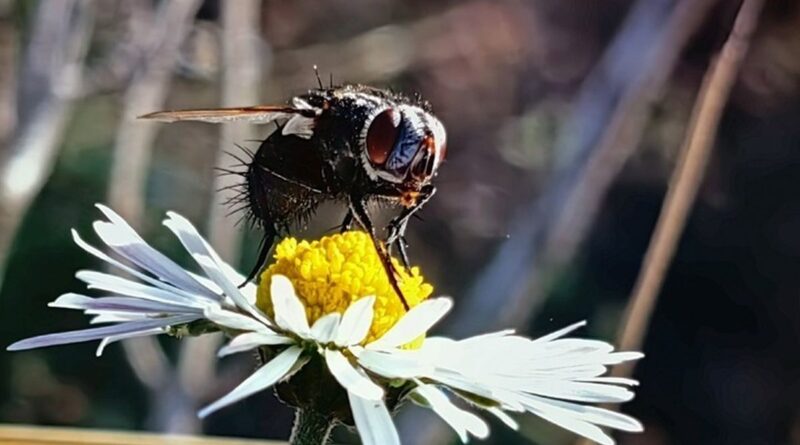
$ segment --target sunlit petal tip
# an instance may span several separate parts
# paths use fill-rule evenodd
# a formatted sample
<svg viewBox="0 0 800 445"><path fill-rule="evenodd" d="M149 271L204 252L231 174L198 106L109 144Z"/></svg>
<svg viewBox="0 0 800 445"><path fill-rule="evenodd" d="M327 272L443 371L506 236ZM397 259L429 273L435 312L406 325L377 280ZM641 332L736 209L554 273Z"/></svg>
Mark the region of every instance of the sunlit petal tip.
<svg viewBox="0 0 800 445"><path fill-rule="evenodd" d="M289 294L294 295L295 293L294 288L290 280L286 277L282 275L274 275L271 279L270 287L271 295L275 296L277 294Z"/></svg>
<svg viewBox="0 0 800 445"><path fill-rule="evenodd" d="M382 400L370 400L359 397L352 393L348 392L348 397L356 427L363 445L400 445L400 441L399 436L386 406Z"/></svg>
<svg viewBox="0 0 800 445"><path fill-rule="evenodd" d="M456 431L463 443L467 442L469 438L469 434L482 439L488 437L489 433L489 428L485 421L474 414L464 410L454 405L444 393L433 385L420 384L415 390L420 395L427 401L429 407L441 418Z"/></svg>
<svg viewBox="0 0 800 445"><path fill-rule="evenodd" d="M259 332L268 334L273 333L268 327L251 317L216 307L211 306L204 309L204 317L220 326L241 331L246 331Z"/></svg>
<svg viewBox="0 0 800 445"><path fill-rule="evenodd" d="M383 389L372 381L363 370L354 366L341 352L334 350L326 349L324 353L327 366L333 376L348 392L356 395L361 398L369 400L382 400L384 393Z"/></svg>
<svg viewBox="0 0 800 445"><path fill-rule="evenodd" d="M537 338L532 341L535 343L542 343L547 342L563 337L568 334L578 329L587 326L587 321L585 320L574 323L558 330L550 333L544 336Z"/></svg>
<svg viewBox="0 0 800 445"><path fill-rule="evenodd" d="M69 309L84 309L86 303L93 300L92 298L82 295L74 293L65 293L56 298L54 301L47 303L47 307Z"/></svg>
<svg viewBox="0 0 800 445"><path fill-rule="evenodd" d="M291 331L303 337L308 337L310 333L310 329L303 304L297 296L293 287L289 279L281 275L273 275L270 285L272 301L275 314L275 321L280 327Z"/></svg>
<svg viewBox="0 0 800 445"><path fill-rule="evenodd" d="M294 346L285 350L246 379L238 386L226 395L202 409L198 413L198 417L203 418L220 409L239 401L271 386L283 378L286 374L290 372L300 357L302 352L301 348Z"/></svg>
<svg viewBox="0 0 800 445"><path fill-rule="evenodd" d="M73 240L76 244L80 245L83 241L79 234L79 232L74 228L70 228L70 233Z"/></svg>
<svg viewBox="0 0 800 445"><path fill-rule="evenodd" d="M361 343L369 332L373 320L374 310L375 296L369 296L360 299L348 307L343 316L335 338L335 343L340 346L349 346Z"/></svg>
<svg viewBox="0 0 800 445"><path fill-rule="evenodd" d="M519 429L519 423L515 419L510 416L503 410L497 407L491 407L486 410L492 414L505 425L510 428L516 431Z"/></svg>
<svg viewBox="0 0 800 445"><path fill-rule="evenodd" d="M109 343L109 341L107 337L103 339L102 339L99 344L95 352L95 356L97 357L101 357L103 353L105 348Z"/></svg>
<svg viewBox="0 0 800 445"><path fill-rule="evenodd" d="M127 222L124 218L112 209L101 203L96 203L95 207L101 211L107 219L110 224L123 231L137 238L140 238L136 232Z"/></svg>
<svg viewBox="0 0 800 445"><path fill-rule="evenodd" d="M250 333L241 334L235 337L226 345L221 348L218 352L218 356L222 357L241 352L248 351L262 346L288 344L293 343L292 339L283 336L279 334L270 334L258 332L248 332Z"/></svg>
<svg viewBox="0 0 800 445"><path fill-rule="evenodd" d="M311 328L311 335L314 340L321 344L325 344L330 342L333 340L340 325L341 315L338 313L330 313L321 317L315 322Z"/></svg>
<svg viewBox="0 0 800 445"><path fill-rule="evenodd" d="M436 324L452 307L453 303L452 299L445 297L441 297L427 300L414 307L380 338L366 346L371 349L382 349L398 347L414 340L424 334Z"/></svg>

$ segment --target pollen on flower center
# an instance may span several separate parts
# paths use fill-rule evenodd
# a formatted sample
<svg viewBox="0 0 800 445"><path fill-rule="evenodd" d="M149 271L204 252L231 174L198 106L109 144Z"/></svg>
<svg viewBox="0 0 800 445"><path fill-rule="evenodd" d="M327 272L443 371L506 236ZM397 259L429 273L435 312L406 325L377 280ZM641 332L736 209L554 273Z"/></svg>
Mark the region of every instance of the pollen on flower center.
<svg viewBox="0 0 800 445"><path fill-rule="evenodd" d="M370 238L365 232L350 231L345 233L324 237L316 241L298 241L293 238L286 238L277 245L274 255L275 262L262 273L257 295L257 306L269 314L273 315L270 291L271 276L278 274L286 276L292 283L298 296L304 303L310 324L327 313L344 313L350 304L363 297L374 295L376 299L374 306L374 319L366 343L375 340L381 336L406 313L400 299L391 287L389 280ZM425 282L417 267L413 267L409 274L396 259L391 258L399 274L398 279L399 285L409 305L413 307L431 295L433 287Z"/></svg>

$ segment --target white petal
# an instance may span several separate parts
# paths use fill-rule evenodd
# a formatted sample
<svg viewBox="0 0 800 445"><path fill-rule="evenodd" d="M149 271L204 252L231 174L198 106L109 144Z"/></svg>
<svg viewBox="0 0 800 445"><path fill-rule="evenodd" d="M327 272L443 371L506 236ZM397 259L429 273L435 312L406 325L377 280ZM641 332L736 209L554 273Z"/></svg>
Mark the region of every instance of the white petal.
<svg viewBox="0 0 800 445"><path fill-rule="evenodd" d="M629 351L623 352L617 352L607 355L607 359L603 364L609 365L613 365L622 363L628 361L636 360L640 359L644 357L644 353Z"/></svg>
<svg viewBox="0 0 800 445"><path fill-rule="evenodd" d="M96 257L114 266L119 268L137 278L155 287L166 291L170 293L178 294L183 296L190 300L196 300L200 298L198 295L192 293L151 277L112 258L100 250L84 241L74 229L71 232L75 243L87 252ZM212 297L203 296L207 299Z"/></svg>
<svg viewBox="0 0 800 445"><path fill-rule="evenodd" d="M340 313L330 313L319 318L314 324L311 329L311 335L318 343L323 344L329 343L333 340L338 328L339 328L341 317Z"/></svg>
<svg viewBox="0 0 800 445"><path fill-rule="evenodd" d="M109 208L101 204L96 204L97 208L103 212L110 222L96 221L93 225L97 233L104 242L115 251L143 269L168 282L182 289L201 294L209 294L208 290L195 281L187 272L173 261L146 243L124 219Z"/></svg>
<svg viewBox="0 0 800 445"><path fill-rule="evenodd" d="M220 357L232 354L251 350L261 346L268 345L291 344L293 340L278 334L267 334L256 332L249 332L235 337L225 346L217 352Z"/></svg>
<svg viewBox="0 0 800 445"><path fill-rule="evenodd" d="M324 353L327 365L331 373L334 377L347 391L365 399L376 400L382 399L384 393L383 389L372 381L363 370L357 369L341 352L334 350L326 349Z"/></svg>
<svg viewBox="0 0 800 445"><path fill-rule="evenodd" d="M230 405L271 386L283 378L293 367L302 353L302 349L296 346L292 346L282 352L272 360L260 368L233 390L215 402L202 409L197 415L202 418L221 408Z"/></svg>
<svg viewBox="0 0 800 445"><path fill-rule="evenodd" d="M198 254L210 257L220 268L229 280L237 284L244 282L245 277L237 272L234 268L221 259L217 253L188 220L175 212L170 211L167 214L168 218L162 223L166 226L176 235L190 254Z"/></svg>
<svg viewBox="0 0 800 445"><path fill-rule="evenodd" d="M147 300L198 308L202 308L211 304L218 304L216 300L212 300L206 297L191 294L179 293L126 279L118 276L100 272L88 270L82 270L75 274L76 278L87 283L89 289L93 289L104 290L113 293Z"/></svg>
<svg viewBox="0 0 800 445"><path fill-rule="evenodd" d="M115 342L125 339L135 338L153 335L157 335L163 333L163 328L155 328L148 330L140 331L106 337L102 339L96 350L96 356L99 357L101 356L107 346Z"/></svg>
<svg viewBox="0 0 800 445"><path fill-rule="evenodd" d="M605 377L597 377L581 380L583 381L599 383L613 384L622 385L632 386L636 386L640 383L637 380L629 378L621 377L603 376Z"/></svg>
<svg viewBox="0 0 800 445"><path fill-rule="evenodd" d="M530 406L534 405L543 410L546 410L566 416L571 416L577 419L594 424L630 432L641 432L643 428L642 424L637 420L627 415L602 408L546 398L534 396L526 401L526 405Z"/></svg>
<svg viewBox="0 0 800 445"><path fill-rule="evenodd" d="M390 379L396 378L407 379L424 376L431 374L433 370L428 364L420 360L420 355L415 351L398 350L390 351L377 351L365 349L357 355L357 360L359 364L370 371Z"/></svg>
<svg viewBox="0 0 800 445"><path fill-rule="evenodd" d="M374 295L360 299L349 306L342 317L341 323L335 339L336 344L343 347L354 345L362 342L369 332L373 319L373 310L375 299Z"/></svg>
<svg viewBox="0 0 800 445"><path fill-rule="evenodd" d="M188 308L184 306L151 301L129 297L110 297L92 298L80 294L70 293L62 295L47 305L51 307L74 309L83 309L88 314L93 314L107 312L126 312L146 314L201 314L202 310L194 308Z"/></svg>
<svg viewBox="0 0 800 445"><path fill-rule="evenodd" d="M462 349L457 341L444 337L426 337L421 347L417 350L427 362L439 367L454 369L461 369L466 357L464 356L467 352Z"/></svg>
<svg viewBox="0 0 800 445"><path fill-rule="evenodd" d="M101 339L105 337L144 331L149 331L156 328L187 323L197 319L199 316L184 315L179 316L167 317L132 321L116 325L50 334L25 339L14 343L6 348L10 351L24 350L42 347L82 342Z"/></svg>
<svg viewBox="0 0 800 445"><path fill-rule="evenodd" d="M554 356L558 354L568 354L566 355L601 353L609 353L615 349L612 345L604 341L591 339L575 338L561 338L549 342L545 345L536 345L543 346L548 352L548 356Z"/></svg>
<svg viewBox="0 0 800 445"><path fill-rule="evenodd" d="M89 321L91 325L97 324L112 323L122 323L131 321L142 320L146 320L150 318L147 315L143 314L126 313L122 314L122 313L105 312L96 316Z"/></svg>
<svg viewBox="0 0 800 445"><path fill-rule="evenodd" d="M472 394L482 398L499 401L493 391L482 382L474 381L456 372L450 370L435 368L427 377L445 385L451 388L459 390L463 392ZM522 406L516 402L516 404L511 401L502 400L502 402L510 405L516 410L522 410Z"/></svg>
<svg viewBox="0 0 800 445"><path fill-rule="evenodd" d="M488 437L489 433L488 425L481 419L477 416L456 406L449 400L447 396L434 386L430 385L421 384L414 390L420 395L425 398L433 411L454 429L464 444L468 441L468 432L474 436L482 439Z"/></svg>
<svg viewBox="0 0 800 445"><path fill-rule="evenodd" d="M295 293L295 291L289 279L280 275L274 275L271 280L270 289L273 306L275 313L275 322L282 328L292 332L304 338L309 338L310 334L310 330L304 306Z"/></svg>
<svg viewBox="0 0 800 445"><path fill-rule="evenodd" d="M216 324L225 327L236 330L258 332L266 334L274 334L276 333L259 321L256 320L251 317L223 309L211 307L206 309L204 312L205 317Z"/></svg>
<svg viewBox="0 0 800 445"><path fill-rule="evenodd" d="M599 383L578 382L558 379L545 379L547 380L520 382L514 389L553 398L592 403L620 403L629 401L634 398L634 393L624 387Z"/></svg>
<svg viewBox="0 0 800 445"><path fill-rule="evenodd" d="M72 293L67 293L60 295L55 301L48 303L48 307L71 309L85 309L87 305L95 299L81 294Z"/></svg>
<svg viewBox="0 0 800 445"><path fill-rule="evenodd" d="M355 424L363 445L400 445L400 439L387 408L382 400L367 400L348 392L349 400Z"/></svg>
<svg viewBox="0 0 800 445"><path fill-rule="evenodd" d="M519 423L499 407L492 407L485 410L492 414L508 427L514 430L519 430Z"/></svg>
<svg viewBox="0 0 800 445"><path fill-rule="evenodd" d="M452 305L452 299L442 297L428 300L427 300L414 307L404 316L378 340L368 345L367 348L374 349L383 349L401 346L414 340L425 333L451 309Z"/></svg>
<svg viewBox="0 0 800 445"><path fill-rule="evenodd" d="M583 320L551 333L533 340L536 343L544 342L548 342L561 337L573 331L586 325L588 323L584 320Z"/></svg>
<svg viewBox="0 0 800 445"><path fill-rule="evenodd" d="M224 294L232 300L238 308L248 313L266 325L270 325L271 321L262 314L259 309L252 305L235 284L231 282L224 272L220 269L219 264L214 261L211 257L198 254L193 254L193 258L203 269L210 278L223 290Z"/></svg>
<svg viewBox="0 0 800 445"><path fill-rule="evenodd" d="M531 412L554 424L594 441L602 445L614 445L614 440L597 426L578 417L564 410L547 403L539 401L528 401L531 403L526 403L526 408Z"/></svg>

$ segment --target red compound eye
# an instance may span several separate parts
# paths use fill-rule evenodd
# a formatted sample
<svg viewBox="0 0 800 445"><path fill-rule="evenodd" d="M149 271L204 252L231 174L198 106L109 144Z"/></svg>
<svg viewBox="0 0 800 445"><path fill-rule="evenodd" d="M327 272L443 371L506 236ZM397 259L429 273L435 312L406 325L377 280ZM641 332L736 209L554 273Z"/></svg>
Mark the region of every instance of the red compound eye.
<svg viewBox="0 0 800 445"><path fill-rule="evenodd" d="M371 162L376 165L381 165L385 163L392 151L400 131L399 124L400 120L395 118L395 114L392 109L388 109L375 116L371 123L368 130L366 139L367 153Z"/></svg>

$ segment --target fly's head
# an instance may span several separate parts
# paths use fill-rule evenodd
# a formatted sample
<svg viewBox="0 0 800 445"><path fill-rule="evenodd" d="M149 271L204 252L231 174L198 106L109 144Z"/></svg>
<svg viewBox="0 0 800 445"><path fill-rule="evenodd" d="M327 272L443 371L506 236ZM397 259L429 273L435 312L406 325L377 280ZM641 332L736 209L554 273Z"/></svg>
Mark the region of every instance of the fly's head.
<svg viewBox="0 0 800 445"><path fill-rule="evenodd" d="M443 125L435 116L425 109L416 105L385 100L378 103L367 113L357 141L360 151L362 164L367 173L373 180L384 181L394 184L402 191L415 192L431 181L446 156L446 133Z"/></svg>
<svg viewBox="0 0 800 445"><path fill-rule="evenodd" d="M441 122L429 112L419 106L387 102L371 110L364 122L358 142L361 150L362 164L372 179L387 181L397 185L402 190L417 191L432 180L446 155L446 132Z"/></svg>
<svg viewBox="0 0 800 445"><path fill-rule="evenodd" d="M315 134L326 143L341 147L348 146L348 151L361 166L368 177L385 189L389 188L398 191L403 205L413 204L415 194L434 178L446 155L446 132L442 123L430 110L426 103L384 90L361 86L346 86L322 90L314 90L294 102L316 110L320 117L315 124Z"/></svg>

